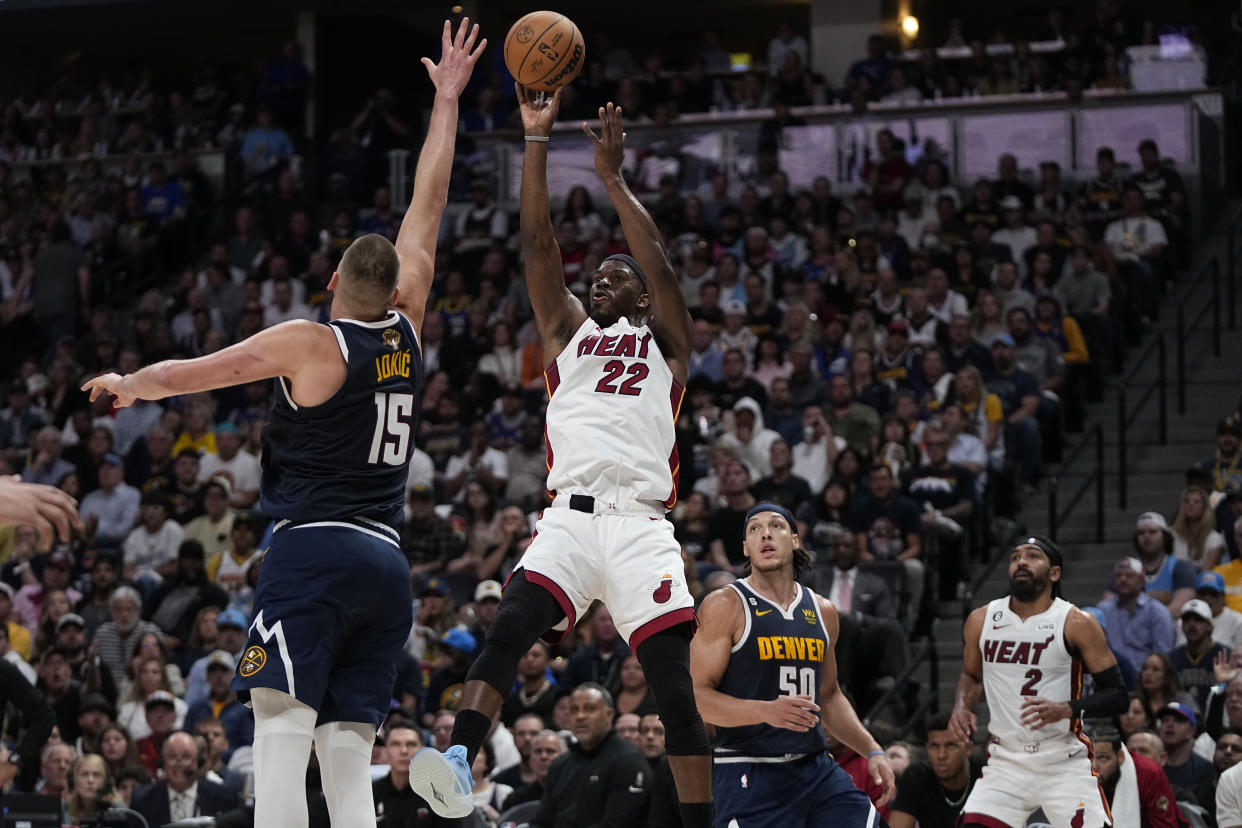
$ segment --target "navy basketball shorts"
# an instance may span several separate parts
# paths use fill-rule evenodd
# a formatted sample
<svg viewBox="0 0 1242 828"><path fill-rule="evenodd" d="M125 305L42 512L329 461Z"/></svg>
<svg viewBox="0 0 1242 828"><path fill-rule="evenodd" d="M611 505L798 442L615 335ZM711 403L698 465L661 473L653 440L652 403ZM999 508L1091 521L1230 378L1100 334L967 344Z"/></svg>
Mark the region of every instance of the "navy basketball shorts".
<svg viewBox="0 0 1242 828"><path fill-rule="evenodd" d="M851 779L835 762L826 751L792 761L775 759L770 762L715 762L713 768L713 789L716 828L884 828L885 824L868 797L856 787Z"/></svg>
<svg viewBox="0 0 1242 828"><path fill-rule="evenodd" d="M380 724L388 714L396 675L396 664L412 626L412 589L408 564L391 528L375 523L363 528L347 522L320 522L282 526L275 531L262 563L247 644L240 656L232 686L246 702L252 689L267 688L285 692L318 711L318 724L338 721Z"/></svg>

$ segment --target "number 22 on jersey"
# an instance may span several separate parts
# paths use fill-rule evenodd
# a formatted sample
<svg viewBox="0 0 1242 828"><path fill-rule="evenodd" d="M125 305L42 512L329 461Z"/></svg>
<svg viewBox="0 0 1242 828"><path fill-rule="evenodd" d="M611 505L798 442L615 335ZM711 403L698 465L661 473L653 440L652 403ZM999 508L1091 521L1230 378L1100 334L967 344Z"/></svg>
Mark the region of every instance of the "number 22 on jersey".
<svg viewBox="0 0 1242 828"><path fill-rule="evenodd" d="M414 410L414 395L406 393L375 392L374 397L376 412L376 421L368 459L369 463L376 464L381 463L392 466L400 466L406 462L409 450Z"/></svg>

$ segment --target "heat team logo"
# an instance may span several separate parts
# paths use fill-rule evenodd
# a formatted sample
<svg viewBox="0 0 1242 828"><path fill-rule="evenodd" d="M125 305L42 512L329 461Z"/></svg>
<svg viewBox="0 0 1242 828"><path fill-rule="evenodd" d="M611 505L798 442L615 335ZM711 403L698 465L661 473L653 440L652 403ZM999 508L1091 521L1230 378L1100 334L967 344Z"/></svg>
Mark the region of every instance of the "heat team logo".
<svg viewBox="0 0 1242 828"><path fill-rule="evenodd" d="M252 646L247 649L243 655L239 665L239 674L243 677L248 677L252 676L261 670L265 665L267 656L265 650L259 646Z"/></svg>
<svg viewBox="0 0 1242 828"><path fill-rule="evenodd" d="M384 343L391 349L395 350L400 346L401 338L400 332L393 328L384 329L382 336Z"/></svg>
<svg viewBox="0 0 1242 828"><path fill-rule="evenodd" d="M658 604L663 604L668 602L672 595L672 588L675 586L680 586L680 582L673 577L670 572L666 572L661 575L659 579L648 584L646 588L652 592L652 597L654 602Z"/></svg>
<svg viewBox="0 0 1242 828"><path fill-rule="evenodd" d="M1077 809L1070 822L1070 828L1083 828L1085 816L1084 817L1085 804L1081 802L1077 804Z"/></svg>

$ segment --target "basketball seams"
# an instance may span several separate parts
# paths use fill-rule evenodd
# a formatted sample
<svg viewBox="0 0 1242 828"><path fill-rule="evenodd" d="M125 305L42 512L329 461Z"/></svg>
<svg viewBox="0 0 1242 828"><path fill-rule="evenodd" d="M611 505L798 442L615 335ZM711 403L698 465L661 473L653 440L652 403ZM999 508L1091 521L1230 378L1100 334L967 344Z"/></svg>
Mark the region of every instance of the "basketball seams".
<svg viewBox="0 0 1242 828"><path fill-rule="evenodd" d="M539 34L533 39L531 45L523 56L519 64L519 73L526 68L526 62L532 53L538 46L544 36L558 25L561 21L566 19L564 15L558 15L557 19L550 24ZM525 86L529 86L530 84L522 82L519 77L519 83ZM550 72L542 77L546 77ZM538 78L536 82L543 78ZM575 31L577 26L574 26Z"/></svg>

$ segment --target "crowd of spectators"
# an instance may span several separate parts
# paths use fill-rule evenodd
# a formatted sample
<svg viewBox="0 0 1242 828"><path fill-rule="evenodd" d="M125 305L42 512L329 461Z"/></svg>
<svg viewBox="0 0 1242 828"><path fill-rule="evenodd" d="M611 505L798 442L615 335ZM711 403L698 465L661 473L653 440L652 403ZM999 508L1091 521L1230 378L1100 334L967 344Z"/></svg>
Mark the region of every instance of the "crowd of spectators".
<svg viewBox="0 0 1242 828"><path fill-rule="evenodd" d="M99 138L87 153L65 140L59 94L7 108L0 150L0 169L0 339L5 385L0 411L0 472L60 487L79 499L87 533L73 545L44 550L30 527L0 526L0 655L47 700L56 725L18 775L17 787L58 795L90 790L90 802L67 805L73 820L115 798L156 820L241 806L251 761L252 716L227 688L244 641L270 519L257 511L261 443L273 386L263 382L113 411L77 391L86 376L211 352L285 319L328 320L327 282L342 251L363 232L395 237L402 216L385 186L357 192L379 175L361 148L416 143L381 89L325 152L323 192L290 159L297 142L276 125L295 122L306 80L288 50L252 92L254 120L230 106L228 143L215 122L230 94L157 95L104 96L109 84L87 87L77 129ZM1158 309L1158 296L1188 255L1186 194L1152 142L1119 149L1139 171L1123 180L1112 148L1100 148L1095 177L1071 184L1051 162L1030 181L1003 155L994 177L957 186L940 160L908 166L897 138L882 130L857 191L837 195L826 177L794 182L780 169L751 185L716 172L701 193L664 180L651 205L678 268L694 321L690 378L677 422L681 503L671 515L695 598L746 573L740 526L757 498L789 507L815 560L806 581L840 607L842 685L862 709L889 690L906 663L906 637L920 635L1040 483L1041 469L1082 421L1084 401ZM402 540L419 602L376 760L376 805L390 815L417 812L403 771L413 749L447 740L467 669L495 617L502 584L530 541L534 516L546 502L542 358L522 277L516 218L477 185L444 229L421 344L426 380ZM630 814L675 812L659 724L639 665L601 606L557 649L534 645L476 772L476 817L486 821L519 804L567 809L583 768L607 753L617 775L647 766L645 790L605 807ZM1225 421L1205 490L1188 490L1169 526L1171 559L1211 569L1240 532L1203 533L1214 491L1239 507L1238 419ZM581 296L601 259L624 248L613 215L578 187L553 215L569 288ZM196 140L220 141L251 186L220 193L195 166ZM109 264L140 247L158 251L155 287L137 293ZM784 65L798 58L798 37L785 31L772 46ZM593 103L592 75L607 78L615 49L575 87ZM221 232L200 244L177 227L212 222ZM1242 572L1222 566L1222 594L1242 593ZM1186 634L1197 664L1203 639L1192 618ZM307 781L313 814L323 812L313 767ZM137 151L172 150L171 162L138 160ZM1142 645L1142 673L1149 653L1174 651L1174 643ZM147 136L142 148L117 142L116 132ZM1121 567L1116 600L1128 607Z"/></svg>
<svg viewBox="0 0 1242 828"><path fill-rule="evenodd" d="M697 47L683 50L674 58L655 51L636 54L605 31L594 32L587 45L587 63L579 79L565 90L560 113L568 121L592 117L599 101L612 100L621 105L629 118L667 124L686 114L745 111L843 103L862 110L870 103L909 104L932 100L1061 91L1078 96L1084 89L1122 90L1130 87L1126 47L1158 43L1158 28L1131 3L1097 0L1093 8L1076 9L1072 20L1059 5L1040 24L1021 31L971 32L960 19L952 21L945 42L900 52L894 41L877 34L867 38L864 56L852 63L843 78L826 77L812 69L808 39L789 22L782 22L762 54L748 55L737 45L724 42L717 31L706 28ZM514 94L507 75L479 86L462 111L466 131L489 132L514 123Z"/></svg>

